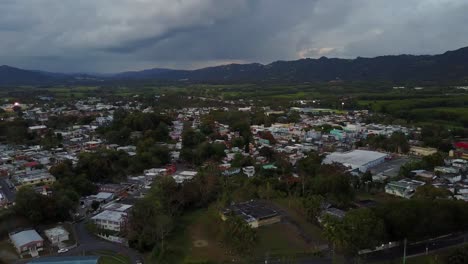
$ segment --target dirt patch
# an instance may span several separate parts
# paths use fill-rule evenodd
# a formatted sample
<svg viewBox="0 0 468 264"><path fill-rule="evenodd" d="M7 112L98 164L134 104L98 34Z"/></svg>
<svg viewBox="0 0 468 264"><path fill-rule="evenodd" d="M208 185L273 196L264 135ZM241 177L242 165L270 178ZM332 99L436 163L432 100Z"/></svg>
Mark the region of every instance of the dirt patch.
<svg viewBox="0 0 468 264"><path fill-rule="evenodd" d="M203 247L207 247L209 245L208 241L204 240L196 240L193 242L193 246L199 248Z"/></svg>

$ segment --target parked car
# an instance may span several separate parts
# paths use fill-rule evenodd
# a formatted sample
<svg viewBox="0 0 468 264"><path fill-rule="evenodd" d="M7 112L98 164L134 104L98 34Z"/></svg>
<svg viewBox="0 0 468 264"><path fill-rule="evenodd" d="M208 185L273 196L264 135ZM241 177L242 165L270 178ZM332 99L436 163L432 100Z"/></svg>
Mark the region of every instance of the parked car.
<svg viewBox="0 0 468 264"><path fill-rule="evenodd" d="M64 253L69 251L69 249L65 248L61 248L63 249L59 249L58 252L59 253Z"/></svg>

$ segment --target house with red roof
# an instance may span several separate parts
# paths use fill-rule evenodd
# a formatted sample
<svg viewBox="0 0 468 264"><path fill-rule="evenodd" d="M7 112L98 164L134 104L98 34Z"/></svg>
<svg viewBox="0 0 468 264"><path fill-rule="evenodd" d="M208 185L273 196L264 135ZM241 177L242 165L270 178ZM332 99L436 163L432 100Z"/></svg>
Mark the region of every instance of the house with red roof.
<svg viewBox="0 0 468 264"><path fill-rule="evenodd" d="M467 160L468 160L468 141L461 141L454 144L455 148L455 155L460 158Z"/></svg>

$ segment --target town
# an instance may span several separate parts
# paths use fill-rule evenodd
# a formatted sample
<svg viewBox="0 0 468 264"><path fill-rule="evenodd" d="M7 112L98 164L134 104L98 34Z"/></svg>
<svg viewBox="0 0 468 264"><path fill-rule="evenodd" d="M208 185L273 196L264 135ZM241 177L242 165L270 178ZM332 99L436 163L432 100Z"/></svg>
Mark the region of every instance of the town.
<svg viewBox="0 0 468 264"><path fill-rule="evenodd" d="M270 258L254 248L263 248L273 257L323 259L335 257L356 256L379 260L403 246L402 239L409 236L414 244L432 241L433 249L438 249L438 236L450 235L457 240L461 234L453 235L466 226L467 214L457 212L468 208L468 141L453 138L441 145L428 143L432 132L424 127L376 122L377 114L367 109L348 108L346 99L337 103L337 108L320 107L320 100L296 100L282 106L249 99L227 100L217 97L178 94L177 99L183 106L168 107L166 102L175 99L165 94L133 94L126 98L98 97L84 97L62 101L52 95L29 98L27 102L4 100L0 113L0 199L3 239L0 243L0 258L6 263L47 263L54 258L72 262L81 259L94 263L107 259L119 258L116 263L175 262L180 249L174 248L178 229L183 225L189 237L192 258L217 261ZM424 230L410 226L419 224L419 217L427 218L435 227ZM413 216L404 216L398 207L413 208ZM283 241L274 245L268 245L268 237ZM454 218L456 213L456 220L439 227L434 225ZM187 222L187 215L203 223ZM333 233L338 228L343 228L344 235ZM350 223L358 226L358 230L350 231ZM405 227L401 227L400 219L406 219ZM392 230L399 225L401 230Z"/></svg>

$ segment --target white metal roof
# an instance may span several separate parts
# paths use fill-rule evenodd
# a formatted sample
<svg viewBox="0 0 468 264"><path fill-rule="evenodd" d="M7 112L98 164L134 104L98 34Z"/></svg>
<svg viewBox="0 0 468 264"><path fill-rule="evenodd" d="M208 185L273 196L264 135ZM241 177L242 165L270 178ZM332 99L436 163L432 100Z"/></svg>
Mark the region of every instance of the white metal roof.
<svg viewBox="0 0 468 264"><path fill-rule="evenodd" d="M330 154L324 159L323 164L330 164L335 162L340 163L346 166L350 166L354 169L365 165L373 161L383 158L387 156L387 154L374 151L360 150L355 150L348 152L334 152Z"/></svg>

